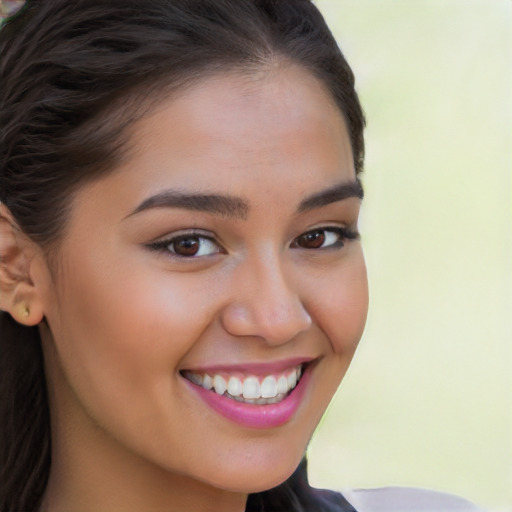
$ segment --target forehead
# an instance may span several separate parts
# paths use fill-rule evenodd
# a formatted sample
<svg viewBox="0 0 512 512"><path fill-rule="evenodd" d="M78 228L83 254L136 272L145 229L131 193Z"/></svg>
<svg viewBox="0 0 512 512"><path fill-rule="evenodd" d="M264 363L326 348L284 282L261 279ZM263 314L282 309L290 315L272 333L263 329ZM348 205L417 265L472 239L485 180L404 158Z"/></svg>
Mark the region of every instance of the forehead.
<svg viewBox="0 0 512 512"><path fill-rule="evenodd" d="M146 197L168 188L214 193L225 192L252 200L265 194L279 197L287 191L296 196L290 199L298 204L300 196L353 179L355 175L350 142L342 114L321 81L299 66L287 65L268 69L255 75L227 74L208 78L162 101L146 116L131 127L128 158L112 173L97 183L109 196L110 203L123 198L127 208L133 208Z"/></svg>
<svg viewBox="0 0 512 512"><path fill-rule="evenodd" d="M318 149L327 149L345 154L351 154L351 147L342 113L322 82L301 67L291 64L274 67L254 75L227 74L207 78L159 103L149 116L134 124L131 131L131 137L134 159L151 152L155 160L163 148L167 154L171 149L175 157L199 157L207 153L222 160L243 156L247 159L256 156L261 159L280 153L287 157L286 150L299 149L282 146L283 137L293 132L301 137L301 142L307 140ZM281 151L269 151L281 145Z"/></svg>
<svg viewBox="0 0 512 512"><path fill-rule="evenodd" d="M209 77L171 97L168 101L163 101L156 110L152 121L140 123L137 127L140 136L155 121L159 119L158 112L164 112L170 108L183 125L210 135L217 132L218 140L239 138L240 135L256 135L254 128L268 128L264 132L258 131L258 135L270 134L281 128L284 132L290 128L317 128L314 122L327 123L326 129L330 129L342 119L342 115L325 85L308 71L294 64L277 64L251 74L231 73Z"/></svg>

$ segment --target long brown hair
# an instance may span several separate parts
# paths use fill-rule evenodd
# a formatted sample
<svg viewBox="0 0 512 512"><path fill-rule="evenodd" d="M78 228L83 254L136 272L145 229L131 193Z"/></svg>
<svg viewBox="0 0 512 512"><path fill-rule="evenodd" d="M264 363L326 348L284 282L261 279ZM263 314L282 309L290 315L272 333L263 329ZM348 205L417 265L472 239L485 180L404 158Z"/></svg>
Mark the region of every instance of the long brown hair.
<svg viewBox="0 0 512 512"><path fill-rule="evenodd" d="M75 190L83 183L109 171L122 158L127 126L146 112L157 99L208 75L231 70L250 72L261 68L276 58L287 59L302 66L320 79L331 94L345 119L351 142L356 172L362 171L364 152L364 117L354 87L354 76L321 15L310 0L103 0L29 0L20 12L7 21L0 31L0 201L5 204L24 233L46 250L50 258L65 230L68 209ZM20 326L5 313L0 312L0 422L1 456L0 507L2 511L37 511L48 477L51 464L50 422L45 385L44 369L38 329ZM309 502L313 510L332 510L327 501L308 486L303 463L292 478L277 489L249 497L248 510L307 510Z"/></svg>

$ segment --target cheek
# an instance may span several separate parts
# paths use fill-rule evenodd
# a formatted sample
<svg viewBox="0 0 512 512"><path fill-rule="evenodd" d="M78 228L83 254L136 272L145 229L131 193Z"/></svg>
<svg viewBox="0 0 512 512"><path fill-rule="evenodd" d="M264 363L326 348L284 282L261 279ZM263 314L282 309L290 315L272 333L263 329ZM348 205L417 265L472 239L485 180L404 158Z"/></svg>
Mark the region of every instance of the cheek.
<svg viewBox="0 0 512 512"><path fill-rule="evenodd" d="M179 276L163 273L148 265L136 265L128 259L117 258L115 267L87 258L73 259L80 272L67 272L53 317L49 319L55 343L63 368L76 391L88 401L92 397L108 406L115 400L125 402L127 395L134 404L139 399L144 403L152 393L156 401L161 395L161 388L167 386L181 360L193 346L210 319L204 293L205 285Z"/></svg>
<svg viewBox="0 0 512 512"><path fill-rule="evenodd" d="M107 280L101 278L95 283L90 278L84 283L74 283L70 288L82 291L69 306L69 319L75 334L74 338L79 338L82 333L87 333L88 340L83 349L89 349L93 353L127 358L131 356L139 369L146 363L160 362L160 364L173 362L184 354L207 320L202 311L206 310L206 304L200 304L201 290L194 290L190 283L186 286L177 278L168 283L163 278L153 279L151 275L145 275L139 271L126 279L122 275L111 274Z"/></svg>
<svg viewBox="0 0 512 512"><path fill-rule="evenodd" d="M317 291L317 300L313 307L317 322L328 338L335 353L342 353L346 355L352 355L355 350L364 330L368 308L368 288L366 268L362 252L358 251L355 256L335 273L327 275L323 279L324 286L317 282L315 287Z"/></svg>
<svg viewBox="0 0 512 512"><path fill-rule="evenodd" d="M211 319L213 313L204 279L190 279L190 276L163 273L148 265L134 265L127 259L117 258L117 266L107 266L83 257L80 261L80 271L67 274L49 322L52 330L56 364L51 365L54 377L49 376L56 382L61 406L65 401L67 414L83 423L83 411L105 430L140 452L151 448L156 458L168 436L182 428L174 419L187 409L176 392L179 379L177 371L182 360L194 346Z"/></svg>

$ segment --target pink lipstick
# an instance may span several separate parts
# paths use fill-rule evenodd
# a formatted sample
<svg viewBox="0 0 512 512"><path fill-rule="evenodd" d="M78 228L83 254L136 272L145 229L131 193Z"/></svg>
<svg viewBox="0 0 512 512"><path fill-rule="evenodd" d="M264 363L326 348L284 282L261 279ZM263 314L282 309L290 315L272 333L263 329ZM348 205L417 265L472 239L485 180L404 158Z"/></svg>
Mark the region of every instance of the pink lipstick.
<svg viewBox="0 0 512 512"><path fill-rule="evenodd" d="M311 364L299 364L292 367L289 360L286 368L276 372L276 368L284 368L284 365L270 367L274 370L272 374L269 366L259 368L259 377L252 373L245 373L247 369L242 373L238 367L236 372L231 369L201 371L197 370L182 372L189 387L210 407L225 418L248 428L265 429L278 427L288 422L298 410L306 392L310 376Z"/></svg>

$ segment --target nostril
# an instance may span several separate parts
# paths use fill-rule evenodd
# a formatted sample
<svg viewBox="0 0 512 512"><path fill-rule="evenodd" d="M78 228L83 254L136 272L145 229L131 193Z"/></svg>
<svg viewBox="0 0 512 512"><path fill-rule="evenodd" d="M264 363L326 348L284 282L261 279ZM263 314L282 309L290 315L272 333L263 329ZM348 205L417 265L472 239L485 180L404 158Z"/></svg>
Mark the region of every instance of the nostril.
<svg viewBox="0 0 512 512"><path fill-rule="evenodd" d="M290 304L274 304L271 299L259 303L231 304L223 311L221 322L225 330L235 336L251 336L261 338L271 344L280 344L288 342L302 332L308 329L312 324L312 319L305 307L297 300Z"/></svg>

